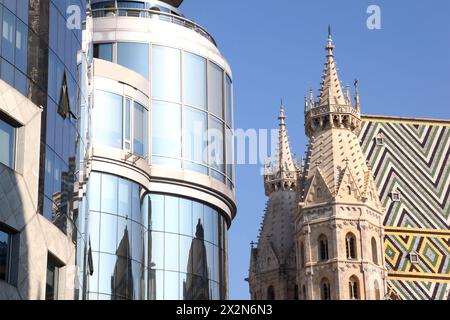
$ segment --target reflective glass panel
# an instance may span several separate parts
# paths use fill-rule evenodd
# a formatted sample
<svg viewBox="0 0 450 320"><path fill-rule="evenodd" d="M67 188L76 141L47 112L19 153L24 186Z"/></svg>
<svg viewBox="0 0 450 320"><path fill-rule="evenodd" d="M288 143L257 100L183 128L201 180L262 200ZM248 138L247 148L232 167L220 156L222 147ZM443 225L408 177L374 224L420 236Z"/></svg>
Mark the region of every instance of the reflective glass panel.
<svg viewBox="0 0 450 320"><path fill-rule="evenodd" d="M164 269L164 233L158 232L151 232L150 247L151 245L151 254L149 263L149 267L153 269Z"/></svg>
<svg viewBox="0 0 450 320"><path fill-rule="evenodd" d="M8 279L8 271L9 273L8 267L9 263L10 241L10 236L7 232L0 231L0 280L7 281Z"/></svg>
<svg viewBox="0 0 450 320"><path fill-rule="evenodd" d="M192 229L192 201L186 199L180 198L180 234L189 236L193 236Z"/></svg>
<svg viewBox="0 0 450 320"><path fill-rule="evenodd" d="M209 64L208 85L209 109L209 111L218 117L223 119L224 115L223 110L223 102L224 98L223 89L223 71L220 67L215 64L210 62Z"/></svg>
<svg viewBox="0 0 450 320"><path fill-rule="evenodd" d="M93 134L95 143L116 148L122 149L122 127L123 123L122 118L122 96L102 91L95 91L95 103L93 113Z"/></svg>
<svg viewBox="0 0 450 320"><path fill-rule="evenodd" d="M15 30L15 22L16 18L9 10L5 9L3 11L2 35L2 57L8 60L9 62L14 63L15 41L16 37Z"/></svg>
<svg viewBox="0 0 450 320"><path fill-rule="evenodd" d="M151 222L150 229L154 231L164 231L164 196L162 195L152 195L151 198Z"/></svg>
<svg viewBox="0 0 450 320"><path fill-rule="evenodd" d="M134 118L133 131L134 129L133 138L133 148L135 153L143 157L147 156L147 110L143 106L136 102L134 104Z"/></svg>
<svg viewBox="0 0 450 320"><path fill-rule="evenodd" d="M206 60L199 56L186 52L184 53L183 68L183 100L184 104L186 104L204 109L206 109L207 100L206 87Z"/></svg>
<svg viewBox="0 0 450 320"><path fill-rule="evenodd" d="M99 212L91 211L89 217L89 239L91 246L92 250L97 251L101 250L100 249L100 215L101 215Z"/></svg>
<svg viewBox="0 0 450 320"><path fill-rule="evenodd" d="M227 74L226 79L226 108L227 116L226 114L227 121L227 125L229 128L233 128L232 107L233 109L232 102L232 82L229 76Z"/></svg>
<svg viewBox="0 0 450 320"><path fill-rule="evenodd" d="M184 146L184 158L200 164L208 165L208 161L207 157L208 153L207 146L207 117L206 113L189 107L185 107L183 113L183 124L184 132L183 136ZM195 170L204 173L204 170L200 169L201 170Z"/></svg>
<svg viewBox="0 0 450 320"><path fill-rule="evenodd" d="M15 128L4 121L0 119L0 162L7 166L12 168L14 164L15 144Z"/></svg>
<svg viewBox="0 0 450 320"><path fill-rule="evenodd" d="M216 170L221 171L219 172L225 173L224 156L224 127L222 122L213 117L210 117L209 140L210 162L211 167Z"/></svg>
<svg viewBox="0 0 450 320"><path fill-rule="evenodd" d="M153 98L176 102L180 102L181 94L181 88L180 51L175 49L158 46L153 46L152 67L152 90Z"/></svg>
<svg viewBox="0 0 450 320"><path fill-rule="evenodd" d="M117 45L117 63L134 71L142 75L147 79L149 78L149 45L142 43L120 43L120 41Z"/></svg>
<svg viewBox="0 0 450 320"><path fill-rule="evenodd" d="M99 258L99 284L98 289L100 293L107 294L111 294L114 289L114 283L113 279L114 275L114 270L117 259L116 255L100 253Z"/></svg>
<svg viewBox="0 0 450 320"><path fill-rule="evenodd" d="M27 72L27 58L28 36L28 27L23 23L19 20L17 20L15 51L15 66L20 70L25 73Z"/></svg>
<svg viewBox="0 0 450 320"><path fill-rule="evenodd" d="M167 300L178 300L179 298L179 274L176 272L170 272L166 271L164 277L164 299Z"/></svg>
<svg viewBox="0 0 450 320"><path fill-rule="evenodd" d="M112 43L102 43L100 44L94 44L94 58L96 58L106 60L112 62L113 60L113 47Z"/></svg>
<svg viewBox="0 0 450 320"><path fill-rule="evenodd" d="M89 207L91 210L100 211L101 195L101 174L94 172L90 174L89 180L89 184L88 188L89 196L88 194L89 203ZM51 170L49 167L49 172L51 172Z"/></svg>
<svg viewBox="0 0 450 320"><path fill-rule="evenodd" d="M152 120L152 133L153 141L152 139L153 154L158 155L176 158L181 158L181 109L180 105L156 101L153 101Z"/></svg>
<svg viewBox="0 0 450 320"><path fill-rule="evenodd" d="M102 213L101 216L100 225L101 229L100 234L100 251L112 254L115 254L117 249L117 239L118 217L110 214Z"/></svg>
<svg viewBox="0 0 450 320"><path fill-rule="evenodd" d="M179 236L176 234L165 233L165 257L164 269L167 270L174 271L178 271L179 269Z"/></svg>
<svg viewBox="0 0 450 320"><path fill-rule="evenodd" d="M113 214L117 214L117 208L118 186L118 182L119 178L115 176L106 174L102 174L101 207L101 211Z"/></svg>
<svg viewBox="0 0 450 320"><path fill-rule="evenodd" d="M176 197L169 196L165 196L165 210L164 214L165 218L165 232L169 232L178 234L179 232L179 199Z"/></svg>
<svg viewBox="0 0 450 320"><path fill-rule="evenodd" d="M227 174L228 178L232 181L234 181L233 171L234 159L234 147L233 134L231 130L230 129L226 129L226 156Z"/></svg>
<svg viewBox="0 0 450 320"><path fill-rule="evenodd" d="M131 187L132 183L130 181L123 179L119 179L119 183L118 204L118 214L123 217L127 217L131 218L131 212L132 214L131 205Z"/></svg>

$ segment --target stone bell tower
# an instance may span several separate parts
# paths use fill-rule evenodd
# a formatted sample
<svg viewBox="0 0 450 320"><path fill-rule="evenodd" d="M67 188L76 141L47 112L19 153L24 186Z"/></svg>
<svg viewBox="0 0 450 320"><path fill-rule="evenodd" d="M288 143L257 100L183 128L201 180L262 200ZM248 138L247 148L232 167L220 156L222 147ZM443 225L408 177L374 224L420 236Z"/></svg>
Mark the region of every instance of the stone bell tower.
<svg viewBox="0 0 450 320"><path fill-rule="evenodd" d="M299 200L299 210L295 220L296 230L297 264L297 280L300 291L300 298L306 300L375 299L383 299L386 291L385 279L386 275L383 250L383 210L374 181L371 169L366 163L357 135L361 125L360 104L357 83L355 81L355 106L352 105L349 89L343 92L334 60L334 44L329 30L325 68L318 101L315 101L312 89L309 100L305 97L305 125L306 133L310 140Z"/></svg>
<svg viewBox="0 0 450 320"><path fill-rule="evenodd" d="M298 299L298 288L296 284L296 265L294 231L294 219L297 208L296 198L299 175L299 169L291 153L286 128L286 119L284 107L281 105L279 117L279 130L278 153L274 162L265 166L264 180L265 192L268 200L257 244L252 243L249 276L247 280L249 283L252 300L291 300Z"/></svg>

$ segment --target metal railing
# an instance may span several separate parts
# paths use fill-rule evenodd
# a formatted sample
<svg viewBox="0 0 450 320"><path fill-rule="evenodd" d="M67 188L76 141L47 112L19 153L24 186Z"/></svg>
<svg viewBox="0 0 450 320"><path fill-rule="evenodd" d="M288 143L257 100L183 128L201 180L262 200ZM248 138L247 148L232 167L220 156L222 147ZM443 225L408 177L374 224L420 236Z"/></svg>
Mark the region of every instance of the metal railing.
<svg viewBox="0 0 450 320"><path fill-rule="evenodd" d="M146 9L124 8L102 8L98 9L92 9L91 12L93 18L118 16L125 17L135 17L144 18L157 19L179 25L192 30L196 32L204 37L210 41L216 46L218 45L211 34L202 27L193 21L183 17L172 14L154 10Z"/></svg>

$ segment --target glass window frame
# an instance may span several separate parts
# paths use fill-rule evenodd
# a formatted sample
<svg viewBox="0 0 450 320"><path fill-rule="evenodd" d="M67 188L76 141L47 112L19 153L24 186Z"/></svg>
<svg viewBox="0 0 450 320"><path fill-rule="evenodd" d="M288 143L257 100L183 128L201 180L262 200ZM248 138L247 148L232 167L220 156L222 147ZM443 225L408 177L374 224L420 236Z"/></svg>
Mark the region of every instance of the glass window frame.
<svg viewBox="0 0 450 320"><path fill-rule="evenodd" d="M0 124L4 124L9 130L10 128L12 132L10 141L8 141L9 143L8 149L11 148L10 152L11 152L10 156L9 163L6 163L0 162L4 165L8 167L13 170L15 170L15 168L17 157L17 144L18 128L17 124L13 124L10 120L5 117L2 117L2 114L0 114Z"/></svg>
<svg viewBox="0 0 450 320"><path fill-rule="evenodd" d="M11 279L12 256L13 238L13 234L0 226L0 233L2 233L6 235L7 239L7 247L6 258L5 271L5 275L4 279L0 278L0 281L4 281L7 283L9 283Z"/></svg>

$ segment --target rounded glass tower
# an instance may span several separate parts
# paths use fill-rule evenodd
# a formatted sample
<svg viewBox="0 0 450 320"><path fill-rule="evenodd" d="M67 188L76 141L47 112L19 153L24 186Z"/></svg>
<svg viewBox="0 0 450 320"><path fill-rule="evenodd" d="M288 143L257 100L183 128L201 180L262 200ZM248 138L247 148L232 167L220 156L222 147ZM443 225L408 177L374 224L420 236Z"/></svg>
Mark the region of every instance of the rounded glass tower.
<svg viewBox="0 0 450 320"><path fill-rule="evenodd" d="M233 110L232 75L230 67L219 51L213 38L205 29L183 16L178 8L182 1L118 1L91 1L91 23L86 24L92 39L93 60L91 84L92 104L89 131L91 143L86 162L86 193L81 206L86 216L86 232L89 243L86 253L85 299L224 299L228 298L227 231L236 213L233 156Z"/></svg>

